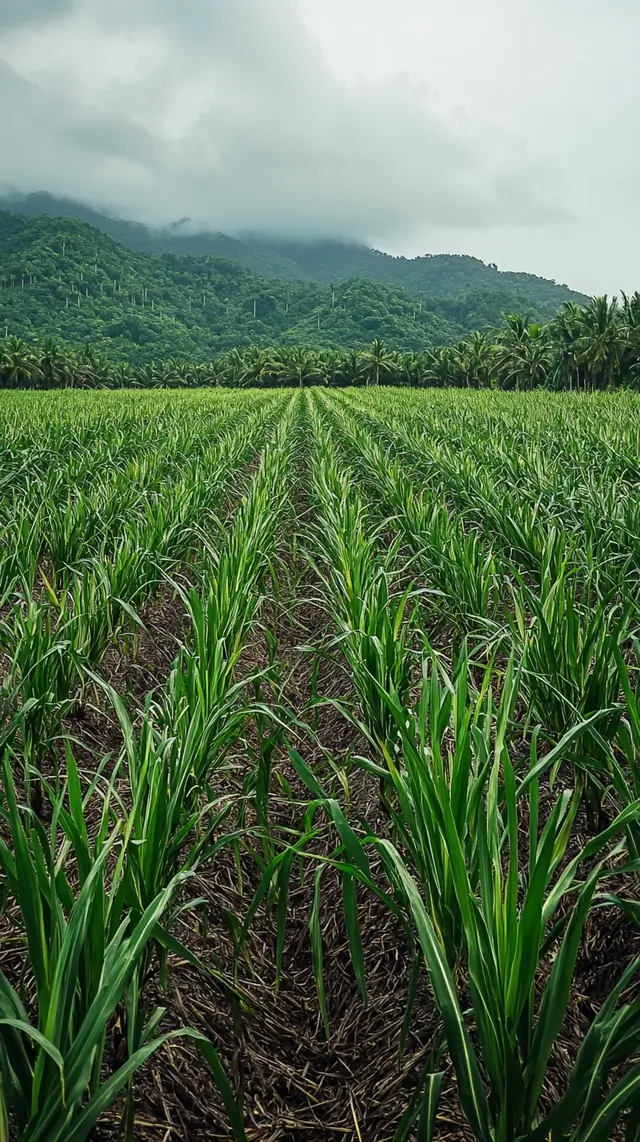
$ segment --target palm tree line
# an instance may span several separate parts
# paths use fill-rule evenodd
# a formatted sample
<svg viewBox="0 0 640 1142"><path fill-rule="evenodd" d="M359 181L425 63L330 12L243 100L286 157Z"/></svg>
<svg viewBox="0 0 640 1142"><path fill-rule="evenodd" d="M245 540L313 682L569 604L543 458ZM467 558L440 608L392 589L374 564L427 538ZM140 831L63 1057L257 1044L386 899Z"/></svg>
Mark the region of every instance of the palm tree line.
<svg viewBox="0 0 640 1142"><path fill-rule="evenodd" d="M543 386L556 390L595 391L619 386L640 387L640 292L620 300L596 297L585 308L568 301L553 320L543 327L517 315L506 315L503 328L495 332L476 332L456 345L426 348L423 352L395 352L378 338L367 349L329 350L286 346L235 348L204 363L173 359L141 365L114 362L92 345L79 349L49 338L34 346L21 337L7 336L0 344L0 388L178 388L212 386L234 387L402 385L420 387L497 388L524 391Z"/></svg>

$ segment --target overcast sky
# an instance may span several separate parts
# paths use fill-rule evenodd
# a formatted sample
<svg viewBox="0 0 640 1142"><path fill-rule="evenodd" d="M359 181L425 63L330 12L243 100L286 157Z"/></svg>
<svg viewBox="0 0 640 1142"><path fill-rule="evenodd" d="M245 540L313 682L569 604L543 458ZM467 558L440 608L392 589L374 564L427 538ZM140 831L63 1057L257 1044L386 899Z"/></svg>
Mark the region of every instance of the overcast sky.
<svg viewBox="0 0 640 1142"><path fill-rule="evenodd" d="M640 69L637 63L640 22L639 0L416 0L0 0L0 186L64 194L154 224L186 217L228 233L251 229L290 235L352 237L395 253L468 252L507 269L529 270L593 293L640 289Z"/></svg>

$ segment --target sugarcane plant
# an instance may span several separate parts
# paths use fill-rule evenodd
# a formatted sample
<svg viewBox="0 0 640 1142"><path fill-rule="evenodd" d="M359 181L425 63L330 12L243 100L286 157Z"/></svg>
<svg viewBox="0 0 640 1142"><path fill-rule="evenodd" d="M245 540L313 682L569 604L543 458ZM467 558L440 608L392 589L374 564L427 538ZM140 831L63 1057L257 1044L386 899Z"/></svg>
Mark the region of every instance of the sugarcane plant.
<svg viewBox="0 0 640 1142"><path fill-rule="evenodd" d="M624 851L625 835L640 819L640 800L628 800L609 825L572 857L567 854L581 791L569 787L558 792L545 819L541 809L541 782L578 738L597 724L599 714L570 729L553 749L538 757L538 735L534 735L526 768L513 766L507 735L520 684L513 659L501 683L501 702L494 714L488 676L478 697L468 697L465 672L443 685L435 667L426 671L421 704L413 714L391 694L386 697L402 743L401 762L391 768L398 805L396 813L397 838L350 832L341 871L371 887L372 876L361 873L367 848L375 848L384 869L386 886L411 920L441 1017L446 1045L454 1067L461 1106L474 1137L485 1142L606 1139L621 1114L631 1110L633 1124L640 1099L640 1071L616 1078L621 1064L632 1060L640 1042L640 1000L624 1002L624 992L640 966L635 960L619 980L584 1039L562 1099L552 1110L545 1104L544 1083L551 1056L569 1009L571 985L585 923L602 879L615 871L615 854ZM441 756L444 728L453 713L454 728L446 764ZM528 847L523 852L523 822L527 821Z"/></svg>
<svg viewBox="0 0 640 1142"><path fill-rule="evenodd" d="M0 1135L7 1142L14 1132L20 1142L85 1142L99 1117L111 1107L136 1072L166 1041L179 1036L194 1038L211 1066L232 1118L233 1137L244 1138L241 1116L214 1046L193 1028L160 1032L164 1009L150 1008L140 1029L135 1050L117 1068L111 1055L107 1031L124 996L140 988L140 971L146 950L178 891L185 885L185 872L172 877L135 919L124 914L117 926L109 922L117 880L110 884L108 861L121 842L120 827L107 831L108 815L105 811L89 864L84 861L90 850L85 842L79 856L80 884L67 873L61 855L67 856L61 825L65 798L52 792L52 821L48 833L30 809L19 806L12 770L12 755L6 752L3 764L4 803L1 814L10 842L0 840L0 865L16 907L29 957L29 972L13 985L6 973L0 973ZM69 792L77 828L82 828L83 819L76 773L72 774Z"/></svg>

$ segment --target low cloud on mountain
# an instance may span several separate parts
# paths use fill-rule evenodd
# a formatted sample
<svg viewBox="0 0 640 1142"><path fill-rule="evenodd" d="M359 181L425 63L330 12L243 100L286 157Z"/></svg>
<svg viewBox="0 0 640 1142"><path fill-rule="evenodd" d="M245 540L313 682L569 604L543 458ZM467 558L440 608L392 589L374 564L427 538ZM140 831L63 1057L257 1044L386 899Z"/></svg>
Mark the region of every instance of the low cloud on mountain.
<svg viewBox="0 0 640 1142"><path fill-rule="evenodd" d="M222 231L259 230L299 235L402 239L426 219L435 227L535 224L566 218L554 177L522 138L511 136L470 113L450 110L425 88L397 78L347 85L330 70L292 0L236 0L229 6L205 0L87 0L73 4L13 0L0 35L0 99L13 110L0 124L5 184L21 190L42 189L87 200L154 223L185 216Z"/></svg>
<svg viewBox="0 0 640 1142"><path fill-rule="evenodd" d="M44 190L157 225L187 216L193 225L231 232L254 230L290 236L356 238L395 252L467 252L507 268L531 270L590 291L636 288L640 250L636 211L638 161L633 143L640 125L640 85L634 52L640 30L640 9L626 0L612 0L606 9L592 0L539 0L534 10L522 0L452 0L445 6L429 0L287 0L0 0L0 187L22 191Z"/></svg>

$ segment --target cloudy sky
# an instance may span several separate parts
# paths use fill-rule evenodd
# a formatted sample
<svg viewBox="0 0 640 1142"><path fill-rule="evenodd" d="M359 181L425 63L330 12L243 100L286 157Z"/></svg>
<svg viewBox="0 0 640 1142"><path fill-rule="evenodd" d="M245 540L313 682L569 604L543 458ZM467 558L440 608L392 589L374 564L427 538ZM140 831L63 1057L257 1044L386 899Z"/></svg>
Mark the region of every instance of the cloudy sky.
<svg viewBox="0 0 640 1142"><path fill-rule="evenodd" d="M356 238L395 253L470 252L505 269L527 269L592 293L640 288L640 72L636 60L640 23L639 0L457 0L139 0L0 0L0 186L62 194L154 224L186 217L227 233L251 229L283 234Z"/></svg>

